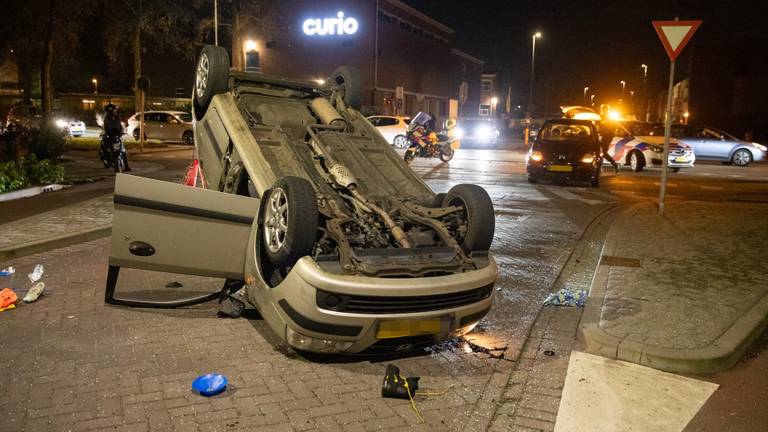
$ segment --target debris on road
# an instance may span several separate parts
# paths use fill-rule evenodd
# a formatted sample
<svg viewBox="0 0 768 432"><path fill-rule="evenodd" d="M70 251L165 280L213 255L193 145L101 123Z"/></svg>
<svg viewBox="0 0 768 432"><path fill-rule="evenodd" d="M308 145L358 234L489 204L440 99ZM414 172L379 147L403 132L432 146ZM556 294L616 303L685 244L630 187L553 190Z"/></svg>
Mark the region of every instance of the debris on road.
<svg viewBox="0 0 768 432"><path fill-rule="evenodd" d="M4 269L0 270L0 276L4 276L3 277L7 276L11 276L15 274L15 268L11 266Z"/></svg>
<svg viewBox="0 0 768 432"><path fill-rule="evenodd" d="M574 291L569 289L560 289L558 292L549 294L543 304L546 306L561 306L582 307L585 305L587 298L587 294L585 290Z"/></svg>
<svg viewBox="0 0 768 432"><path fill-rule="evenodd" d="M44 268L42 264L37 264L34 268L33 272L27 275L32 284L33 283L37 282L41 279L44 272Z"/></svg>
<svg viewBox="0 0 768 432"><path fill-rule="evenodd" d="M31 288L29 290L23 298L24 303L31 303L37 301L43 293L45 289L45 285L44 282L40 281Z"/></svg>
<svg viewBox="0 0 768 432"><path fill-rule="evenodd" d="M0 312L8 309L12 309L16 307L15 304L18 298L15 292L9 288L4 288L0 293Z"/></svg>
<svg viewBox="0 0 768 432"><path fill-rule="evenodd" d="M400 371L398 367L392 364L388 364L385 371L385 376L382 385L382 397L389 398L406 399L410 400L413 410L423 424L424 420L419 411L412 397L418 389L418 384L420 377L404 377L400 375Z"/></svg>
<svg viewBox="0 0 768 432"><path fill-rule="evenodd" d="M225 375L211 373L197 377L192 383L192 390L202 396L209 397L222 393L227 388L228 381Z"/></svg>

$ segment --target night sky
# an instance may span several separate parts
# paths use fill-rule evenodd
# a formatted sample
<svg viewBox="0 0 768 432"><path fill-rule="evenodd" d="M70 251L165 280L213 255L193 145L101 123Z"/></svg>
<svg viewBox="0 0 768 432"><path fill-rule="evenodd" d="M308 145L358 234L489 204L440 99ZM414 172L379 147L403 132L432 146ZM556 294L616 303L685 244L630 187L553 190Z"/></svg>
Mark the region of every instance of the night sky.
<svg viewBox="0 0 768 432"><path fill-rule="evenodd" d="M675 19L700 19L704 21L689 46L703 47L712 43L732 43L744 40L759 39L768 44L768 7L764 1L656 1L610 1L592 0L570 1L542 0L477 1L451 0L404 0L410 5L453 28L456 32L454 46L484 60L486 70L498 70L526 99L530 74L531 36L535 31L541 31L544 37L536 42L536 96L551 93L550 103L567 98L577 103L583 99L583 86L589 86L606 102L619 97L621 92L620 80L627 81L627 91L642 89L642 63L649 65L648 85L650 93L667 87L669 61L651 24L652 20ZM768 59L755 59L756 72L765 76Z"/></svg>

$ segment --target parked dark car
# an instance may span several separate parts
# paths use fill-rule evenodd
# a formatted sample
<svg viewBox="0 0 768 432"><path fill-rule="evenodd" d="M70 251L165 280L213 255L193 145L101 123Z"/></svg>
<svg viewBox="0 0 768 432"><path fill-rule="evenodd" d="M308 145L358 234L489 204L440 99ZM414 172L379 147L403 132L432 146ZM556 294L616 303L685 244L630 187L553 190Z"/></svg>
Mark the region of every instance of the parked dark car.
<svg viewBox="0 0 768 432"><path fill-rule="evenodd" d="M542 126L528 153L526 160L526 167L529 183L535 183L541 179L555 180L559 182L576 181L586 181L593 187L599 187L602 154L598 137L597 128L592 120L556 119L546 121Z"/></svg>

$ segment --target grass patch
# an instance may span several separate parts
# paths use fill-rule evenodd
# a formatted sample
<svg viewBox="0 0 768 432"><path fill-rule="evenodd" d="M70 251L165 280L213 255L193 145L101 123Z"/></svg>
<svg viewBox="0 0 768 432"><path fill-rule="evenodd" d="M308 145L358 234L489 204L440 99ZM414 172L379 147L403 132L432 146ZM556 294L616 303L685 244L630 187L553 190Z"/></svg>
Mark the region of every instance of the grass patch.
<svg viewBox="0 0 768 432"><path fill-rule="evenodd" d="M67 142L67 147L69 150L82 151L96 151L100 148L101 138L97 137L71 137ZM147 140L144 144L144 148L164 148L168 146L161 141L155 140ZM137 142L132 139L124 139L124 146L128 149L139 149L139 142Z"/></svg>

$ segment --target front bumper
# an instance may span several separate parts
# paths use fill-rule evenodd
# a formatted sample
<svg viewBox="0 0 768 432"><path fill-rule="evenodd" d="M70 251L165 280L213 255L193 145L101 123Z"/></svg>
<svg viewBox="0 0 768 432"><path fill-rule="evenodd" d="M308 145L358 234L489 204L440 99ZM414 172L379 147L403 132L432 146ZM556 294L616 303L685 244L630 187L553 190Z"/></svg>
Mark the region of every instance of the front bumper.
<svg viewBox="0 0 768 432"><path fill-rule="evenodd" d="M498 272L494 259L489 256L485 267L469 272L443 276L412 278L385 278L338 275L324 271L315 261L308 257L300 259L283 282L273 289L250 288L249 296L255 296L266 321L288 344L300 350L330 353L361 353L374 345L389 345L395 351L410 343L397 344L398 340L419 340L431 344L469 331L490 309L493 296L493 286ZM345 298L373 299L388 307L361 309L333 310L327 306L321 306L321 296L330 294ZM413 305L431 296L455 296L466 300L452 303L437 303L433 306L397 310L392 304ZM476 292L480 289L487 290L487 295L470 296L467 292Z"/></svg>
<svg viewBox="0 0 768 432"><path fill-rule="evenodd" d="M585 181L589 181L597 173L597 169L594 164L590 164L578 162L558 163L546 162L542 161L537 163L529 160L526 166L526 171L528 175L539 179Z"/></svg>
<svg viewBox="0 0 768 432"><path fill-rule="evenodd" d="M691 153L685 154L674 154L670 153L668 156L668 168L693 168L695 160L695 155ZM651 158L651 164L656 167L661 167L663 159L662 160L663 155L654 153Z"/></svg>

